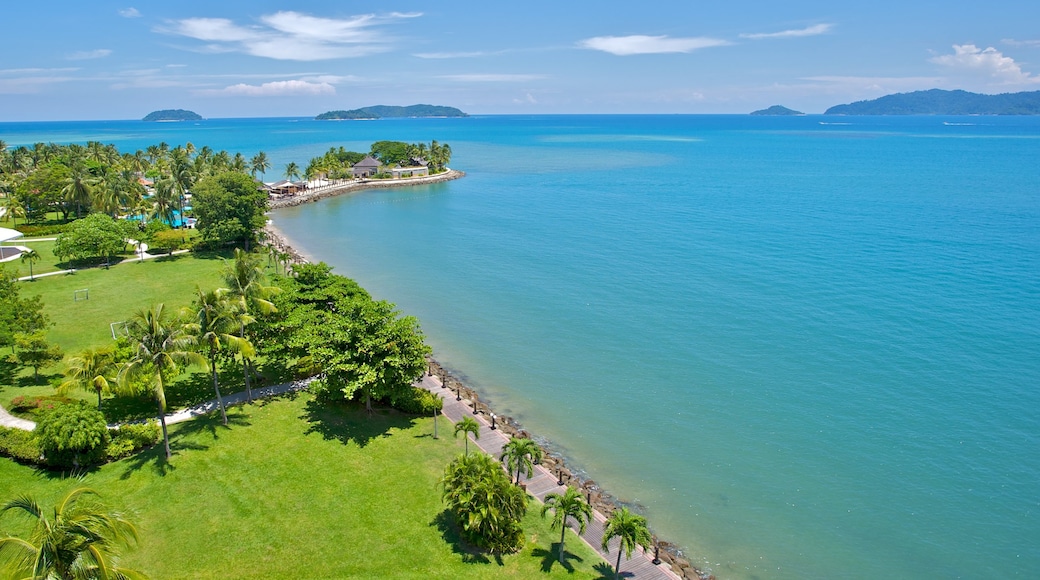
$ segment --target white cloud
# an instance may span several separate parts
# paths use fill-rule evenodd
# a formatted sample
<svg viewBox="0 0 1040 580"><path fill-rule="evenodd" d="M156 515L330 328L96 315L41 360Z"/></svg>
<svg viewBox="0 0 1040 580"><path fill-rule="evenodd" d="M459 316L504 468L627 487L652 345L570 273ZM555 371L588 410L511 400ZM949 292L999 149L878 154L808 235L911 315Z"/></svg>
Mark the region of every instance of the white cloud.
<svg viewBox="0 0 1040 580"><path fill-rule="evenodd" d="M134 7L129 7L129 8L118 10L119 15L125 18L138 18L143 15Z"/></svg>
<svg viewBox="0 0 1040 580"><path fill-rule="evenodd" d="M474 52L445 52L423 53L417 53L413 55L418 58L427 59L441 59L464 58L469 58L482 56L487 53L476 51Z"/></svg>
<svg viewBox="0 0 1040 580"><path fill-rule="evenodd" d="M172 22L158 31L187 37L206 42L201 49L207 52L241 52L255 56L280 60L308 61L358 57L392 49L392 40L379 28L394 21L419 17L421 13L393 13L383 16L370 14L338 19L313 16L293 11L281 11L260 17L260 25L240 25L229 19L219 18L188 18Z"/></svg>
<svg viewBox="0 0 1040 580"><path fill-rule="evenodd" d="M1022 70L1013 58L1005 56L999 51L992 47L981 49L971 43L963 45L953 45L954 54L941 55L928 59L932 62L949 68L956 72L964 73L969 76L981 77L999 84L1012 85L1031 84L1040 82L1040 78Z"/></svg>
<svg viewBox="0 0 1040 580"><path fill-rule="evenodd" d="M334 86L326 82L317 83L299 80L269 82L258 85L252 85L241 83L229 86L223 89L197 91L197 94L211 96L241 96L254 97L309 96L334 95L336 91Z"/></svg>
<svg viewBox="0 0 1040 580"><path fill-rule="evenodd" d="M1006 39L1002 39L1002 43L1012 46L1020 46L1027 47L1036 48L1040 47L1040 39L1034 40L1024 40Z"/></svg>
<svg viewBox="0 0 1040 580"><path fill-rule="evenodd" d="M833 24L824 23L811 26L801 29L786 30L772 33L747 33L739 34L740 38L751 39L765 39L805 37L825 34L833 28Z"/></svg>
<svg viewBox="0 0 1040 580"><path fill-rule="evenodd" d="M934 77L880 77L858 76L812 76L799 79L805 81L826 85L830 88L854 92L866 91L871 92L894 92L918 90L925 88L933 88L944 83L942 78ZM806 85L801 85L801 88L806 88Z"/></svg>
<svg viewBox="0 0 1040 580"><path fill-rule="evenodd" d="M67 60L86 60L102 58L109 56L113 51L109 49L95 49L97 50L85 51L78 51L67 56Z"/></svg>
<svg viewBox="0 0 1040 580"><path fill-rule="evenodd" d="M37 93L46 86L61 83L74 81L78 78L67 74L81 69L75 68L54 68L50 69L40 68L24 68L22 69L0 69L0 94L26 94Z"/></svg>
<svg viewBox="0 0 1040 580"><path fill-rule="evenodd" d="M463 82L525 82L548 78L544 75L530 74L471 74L441 75L439 78Z"/></svg>
<svg viewBox="0 0 1040 580"><path fill-rule="evenodd" d="M598 50L621 56L641 54L677 53L685 53L704 48L728 45L732 43L725 40L704 37L672 38L661 36L633 35L629 36L604 36L591 38L580 41L578 45L583 48Z"/></svg>

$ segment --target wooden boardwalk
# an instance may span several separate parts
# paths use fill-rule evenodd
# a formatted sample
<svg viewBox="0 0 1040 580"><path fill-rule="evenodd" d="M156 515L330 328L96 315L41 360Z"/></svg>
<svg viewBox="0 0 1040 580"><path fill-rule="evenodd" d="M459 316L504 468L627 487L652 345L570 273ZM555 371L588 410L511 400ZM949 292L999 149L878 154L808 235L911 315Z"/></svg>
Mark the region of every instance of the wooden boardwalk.
<svg viewBox="0 0 1040 580"><path fill-rule="evenodd" d="M484 414L473 415L472 402L467 399L456 400L456 394L443 386L437 377L425 376L418 385L441 397L444 403L442 413L455 424L465 416L473 417L480 425L480 438L474 442L480 448L497 459L510 437L498 429L492 430ZM628 561L622 556L621 572L622 577L640 579L666 579L679 580L679 576L675 574L667 564L653 565L652 555L637 547ZM594 511L592 520L588 522L585 534L581 535L582 539L597 552L612 566L616 563L620 540L616 538L611 542L609 552L604 553L601 547L606 517L598 511ZM540 465L536 465L532 478L528 478L525 474L521 474L521 481L526 485L528 493L542 502L548 493L564 493L566 486L558 484L558 477ZM568 525L577 534L577 527L570 518Z"/></svg>

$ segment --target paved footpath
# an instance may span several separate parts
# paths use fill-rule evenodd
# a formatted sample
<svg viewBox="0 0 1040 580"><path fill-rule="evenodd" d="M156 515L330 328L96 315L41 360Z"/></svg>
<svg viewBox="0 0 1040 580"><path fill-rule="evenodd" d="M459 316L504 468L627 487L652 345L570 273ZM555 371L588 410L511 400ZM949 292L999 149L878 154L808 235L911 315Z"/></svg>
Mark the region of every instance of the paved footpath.
<svg viewBox="0 0 1040 580"><path fill-rule="evenodd" d="M444 387L438 377L426 376L420 381L420 386L441 397L444 403L442 413L453 422L457 422L466 416L473 417L480 425L480 438L475 441L476 445L495 458L499 457L504 446L511 438L499 429L492 430L483 414L473 415L472 402L467 399L456 400L456 393ZM680 579L667 564L653 565L651 555L638 546L629 561L622 557L621 571L623 577L641 579ZM580 536L585 542L604 557L612 567L617 561L620 540L616 538L610 542L610 551L604 553L601 548L606 517L598 511L594 511L592 520L587 524L585 534ZM521 473L521 481L526 484L528 492L540 501L544 501L545 496L550 493L562 494L567 487L558 483L558 478L542 466L537 465L531 478ZM577 534L577 525L569 517L568 525Z"/></svg>
<svg viewBox="0 0 1040 580"><path fill-rule="evenodd" d="M441 397L444 403L442 413L455 424L465 416L473 417L480 425L480 437L474 444L497 459L510 437L498 429L492 429L483 415L473 415L472 402L467 399L457 400L455 393L443 386L437 377L425 376L418 385ZM622 557L622 577L639 579L680 579L667 564L653 565L651 555L638 546L629 560ZM603 556L612 567L617 560L620 541L616 538L611 541L609 552L603 552L601 546L606 517L598 511L594 511L592 520L588 522L585 533L580 536L586 543ZM537 465L531 478L521 473L521 481L526 485L527 491L541 502L548 493L563 493L567 487L558 483L557 477L542 466ZM217 410L217 402L212 400L166 415L167 424L179 423ZM257 388L252 391L254 400L288 392L306 389L311 379ZM34 422L12 416L0 406L0 425L30 431L36 426ZM245 391L222 397L226 406L243 403L248 399ZM569 518L568 526L577 534L577 525Z"/></svg>

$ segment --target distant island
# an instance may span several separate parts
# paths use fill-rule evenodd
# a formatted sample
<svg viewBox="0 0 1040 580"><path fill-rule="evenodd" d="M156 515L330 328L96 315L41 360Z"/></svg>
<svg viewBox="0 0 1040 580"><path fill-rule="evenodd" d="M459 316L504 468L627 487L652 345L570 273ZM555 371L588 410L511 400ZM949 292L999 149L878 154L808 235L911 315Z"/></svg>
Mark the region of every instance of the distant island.
<svg viewBox="0 0 1040 580"><path fill-rule="evenodd" d="M152 111L141 120L145 121L194 121L203 120L203 117L192 111L180 109L169 109L165 110Z"/></svg>
<svg viewBox="0 0 1040 580"><path fill-rule="evenodd" d="M876 99L835 106L826 110L824 115L1040 115L1040 91L1009 93L993 95L973 93L961 90L950 91L937 89L889 95Z"/></svg>
<svg viewBox="0 0 1040 580"><path fill-rule="evenodd" d="M453 107L418 104L410 106L395 106L379 105L350 110L343 110L329 111L316 116L315 120L368 120L386 118L446 117L468 117L467 113Z"/></svg>
<svg viewBox="0 0 1040 580"><path fill-rule="evenodd" d="M779 105L774 105L766 109L763 109L751 112L750 115L761 116L791 116L804 115L804 113Z"/></svg>

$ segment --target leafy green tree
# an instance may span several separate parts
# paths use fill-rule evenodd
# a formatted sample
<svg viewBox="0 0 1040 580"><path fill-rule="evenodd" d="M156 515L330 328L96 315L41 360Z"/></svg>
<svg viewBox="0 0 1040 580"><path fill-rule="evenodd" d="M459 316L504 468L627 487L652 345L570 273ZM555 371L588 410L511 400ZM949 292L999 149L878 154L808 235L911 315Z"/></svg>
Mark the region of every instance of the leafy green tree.
<svg viewBox="0 0 1040 580"><path fill-rule="evenodd" d="M612 513L606 522L602 543L603 551L609 551L609 541L618 536L621 540L615 571L615 580L619 577L622 551L626 553L626 559L630 559L632 552L637 544L648 550L653 542L645 518L629 511L625 506Z"/></svg>
<svg viewBox="0 0 1040 580"><path fill-rule="evenodd" d="M79 488L71 491L54 507L51 518L32 496L23 495L6 503L0 513L16 512L27 516L35 522L27 540L11 536L0 539L0 562L4 563L11 578L23 578L37 580L64 579L104 579L119 580L145 577L141 572L118 566L118 558L121 548L137 544L138 536L135 526L121 514L111 512L95 502L83 501L86 497L99 495L91 489Z"/></svg>
<svg viewBox="0 0 1040 580"><path fill-rule="evenodd" d="M393 165L399 163L403 163L409 161L409 153L410 147L407 143L396 141L379 141L371 144L371 155L377 158L385 165Z"/></svg>
<svg viewBox="0 0 1040 580"><path fill-rule="evenodd" d="M31 333L45 328L50 325L49 319L43 312L43 304L39 295L26 298L22 297L20 291L23 286L19 284L13 274L0 263L0 346L14 346L14 336L19 333Z"/></svg>
<svg viewBox="0 0 1040 580"><path fill-rule="evenodd" d="M34 249L29 249L21 254L21 259L22 263L28 262L30 267L30 280L34 282L33 264L41 259L41 257L38 252Z"/></svg>
<svg viewBox="0 0 1040 580"><path fill-rule="evenodd" d="M106 214L95 213L72 223L66 231L58 235L52 251L61 261L67 258L75 260L97 257L102 257L110 261L113 256L125 250L128 238L137 234L135 225L123 220L116 220Z"/></svg>
<svg viewBox="0 0 1040 580"><path fill-rule="evenodd" d="M460 432L464 433L465 447L465 455L468 455L468 443L469 439L468 435L472 434L475 440L479 440L480 436L479 429L480 427L478 422L470 416L464 416L460 421L455 424L454 429L454 435L457 436Z"/></svg>
<svg viewBox="0 0 1040 580"><path fill-rule="evenodd" d="M28 174L15 188L15 194L24 210L26 219L31 222L36 222L42 220L50 209L55 208L62 211L66 220L69 216L68 207L63 203L64 197L63 190L66 186L66 180L71 177L72 173L68 167L56 161L49 163Z"/></svg>
<svg viewBox="0 0 1040 580"><path fill-rule="evenodd" d="M511 473L515 470L516 474L516 483L519 484L521 471L526 471L527 477L532 477L534 465L542 459L542 451L534 440L526 438L513 437L504 447L500 459L506 462L507 471Z"/></svg>
<svg viewBox="0 0 1040 580"><path fill-rule="evenodd" d="M410 316L401 316L388 301L348 300L337 303L335 312L326 313L322 324L303 329L303 338L310 344L309 353L314 362L324 372L323 381L330 393L350 401L360 395L364 399L367 412L372 412L371 399L389 399L392 405L398 398L410 396L411 386L426 370L426 358L431 349L425 344L416 319Z"/></svg>
<svg viewBox="0 0 1040 580"><path fill-rule="evenodd" d="M448 465L442 480L444 500L466 538L473 544L496 553L509 553L520 549L525 541L521 521L527 509L527 494L513 484L494 458L482 453L459 456Z"/></svg>
<svg viewBox="0 0 1040 580"><path fill-rule="evenodd" d="M235 304L222 297L223 292L219 291L204 292L197 288L197 297L193 308L188 311L192 321L185 326L186 331L194 337L197 344L205 351L205 355L209 362L214 389L221 412L223 425L227 425L227 417L218 382L217 363L221 354L232 353L240 353L244 357L252 356L254 352L249 341L233 333L238 330L240 319L236 316Z"/></svg>
<svg viewBox="0 0 1040 580"><path fill-rule="evenodd" d="M17 361L23 365L32 367L34 371L34 379L38 380L38 373L39 369L62 360L63 354L60 346L50 344L46 339L45 331L40 330L29 333L18 333L14 335Z"/></svg>
<svg viewBox="0 0 1040 580"><path fill-rule="evenodd" d="M269 207L268 197L248 175L232 172L227 172L207 177L199 181L193 189L193 210L198 220L196 226L204 240L219 243L243 243L247 251L251 243L257 241L266 222L265 214Z"/></svg>
<svg viewBox="0 0 1040 580"><path fill-rule="evenodd" d="M70 358L66 363L65 380L58 386L58 393L66 396L71 389L78 388L97 394L98 410L102 409L102 395L111 391L111 387L115 380L115 375L118 369L115 360L115 351L111 348L88 348L76 356Z"/></svg>
<svg viewBox="0 0 1040 580"><path fill-rule="evenodd" d="M162 303L145 310L139 310L130 322L128 331L133 347L133 358L121 368L119 380L122 386L133 386L136 379L141 379L155 398L158 410L158 417L162 428L166 459L171 457L167 427L165 422L166 406L165 389L171 379L179 373L182 366L193 364L205 365L206 361L201 355L192 351L194 340L181 326L170 320Z"/></svg>
<svg viewBox="0 0 1040 580"><path fill-rule="evenodd" d="M550 525L551 529L561 529L561 535L559 558L560 563L564 563L564 546L568 517L572 518L578 523L579 529L578 534L584 534L588 523L592 518L593 511L591 506L577 490L568 486L563 494L550 493L545 496L541 514L543 518L551 509L553 513L553 518Z"/></svg>
<svg viewBox="0 0 1040 580"><path fill-rule="evenodd" d="M105 456L105 449L110 440L109 432L103 413L81 401L76 403L60 405L43 413L37 422L34 432L48 464L64 467L79 467L97 463Z"/></svg>

